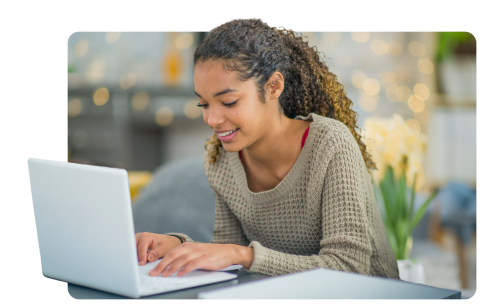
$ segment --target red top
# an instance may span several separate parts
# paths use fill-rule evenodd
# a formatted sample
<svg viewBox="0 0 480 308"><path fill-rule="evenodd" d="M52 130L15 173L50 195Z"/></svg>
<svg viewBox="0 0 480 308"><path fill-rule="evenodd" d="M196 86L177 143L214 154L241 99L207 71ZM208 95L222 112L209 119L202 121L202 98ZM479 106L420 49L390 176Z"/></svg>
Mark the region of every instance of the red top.
<svg viewBox="0 0 480 308"><path fill-rule="evenodd" d="M308 136L309 128L309 126L304 133L302 139L301 147L303 148L307 137ZM239 154L239 158L242 159L241 152L240 150L238 153Z"/></svg>

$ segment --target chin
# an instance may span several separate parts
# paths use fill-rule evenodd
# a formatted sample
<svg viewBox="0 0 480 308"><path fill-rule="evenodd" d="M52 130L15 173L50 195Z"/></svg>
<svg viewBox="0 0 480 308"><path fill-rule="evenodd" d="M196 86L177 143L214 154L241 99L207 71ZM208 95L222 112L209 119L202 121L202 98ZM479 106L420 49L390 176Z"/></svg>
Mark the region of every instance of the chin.
<svg viewBox="0 0 480 308"><path fill-rule="evenodd" d="M228 143L222 143L222 145L225 150L225 151L230 152L237 152L241 150L242 148L234 144Z"/></svg>

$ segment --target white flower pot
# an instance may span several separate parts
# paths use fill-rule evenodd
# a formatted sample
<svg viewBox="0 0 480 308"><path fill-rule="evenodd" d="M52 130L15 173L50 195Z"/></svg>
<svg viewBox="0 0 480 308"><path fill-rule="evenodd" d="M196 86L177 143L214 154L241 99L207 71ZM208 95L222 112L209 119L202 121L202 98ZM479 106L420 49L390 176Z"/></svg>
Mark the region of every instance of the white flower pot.
<svg viewBox="0 0 480 308"><path fill-rule="evenodd" d="M406 259L402 260L397 260L399 271L400 279L406 281L422 284L426 283L425 282L425 276L424 269L421 263L420 263L414 259Z"/></svg>

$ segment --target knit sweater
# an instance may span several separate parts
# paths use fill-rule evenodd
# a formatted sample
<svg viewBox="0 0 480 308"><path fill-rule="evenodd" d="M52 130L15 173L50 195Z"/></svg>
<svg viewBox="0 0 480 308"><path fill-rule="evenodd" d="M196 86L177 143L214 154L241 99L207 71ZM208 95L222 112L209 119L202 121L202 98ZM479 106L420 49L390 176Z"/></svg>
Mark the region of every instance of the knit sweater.
<svg viewBox="0 0 480 308"><path fill-rule="evenodd" d="M311 120L309 133L300 154L291 170L275 188L260 192L252 192L248 187L245 171L237 152L227 152L221 147L215 164L210 164L208 151L204 157L204 168L216 202L213 243L228 243L246 246L253 248L254 256L251 266L247 271L271 276L308 270L315 268L323 268L399 279L398 267L384 227L374 193L371 175L367 171L359 146L347 126L340 121L311 113L307 117L297 116L296 119ZM181 236L188 242L194 242L189 236L179 233L169 233Z"/></svg>

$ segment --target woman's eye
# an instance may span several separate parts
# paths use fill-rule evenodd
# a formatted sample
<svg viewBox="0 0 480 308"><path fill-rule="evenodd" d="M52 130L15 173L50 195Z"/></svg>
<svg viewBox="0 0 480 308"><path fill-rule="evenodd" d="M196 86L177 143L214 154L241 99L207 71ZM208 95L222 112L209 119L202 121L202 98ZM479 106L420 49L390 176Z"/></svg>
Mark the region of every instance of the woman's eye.
<svg viewBox="0 0 480 308"><path fill-rule="evenodd" d="M230 107L231 107L237 103L237 101L232 102L234 103L224 104L223 105L223 106ZM208 106L209 105L204 105L198 104L197 107L207 108Z"/></svg>
<svg viewBox="0 0 480 308"><path fill-rule="evenodd" d="M200 107L205 108L209 105L207 104L202 104L198 103L197 106Z"/></svg>
<svg viewBox="0 0 480 308"><path fill-rule="evenodd" d="M224 104L224 106L231 107L237 103L237 101L233 101L235 102L228 104Z"/></svg>

